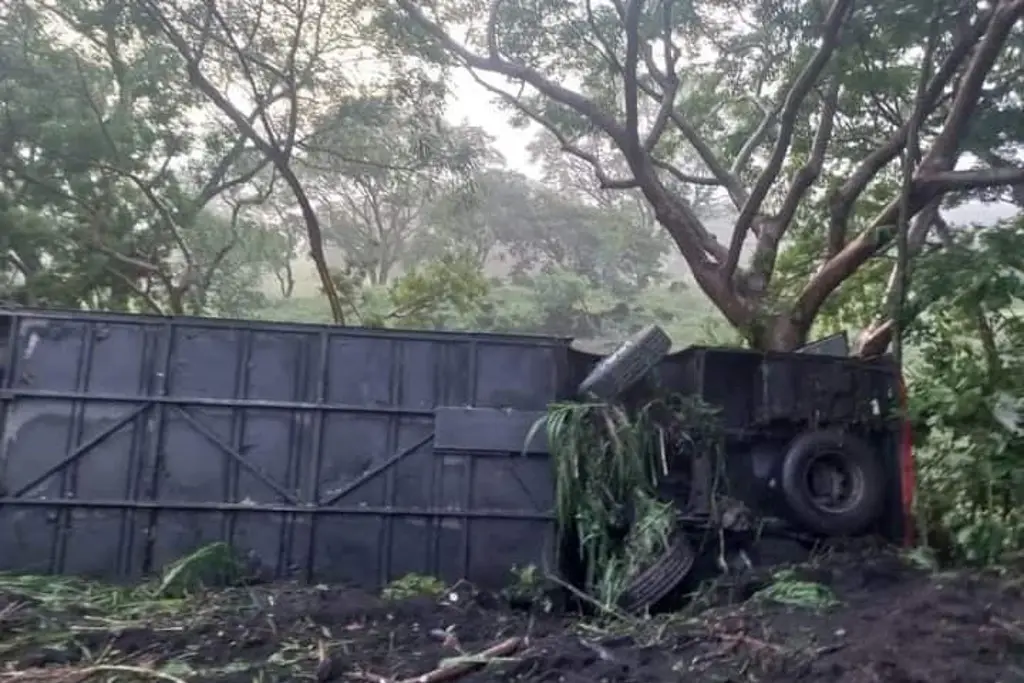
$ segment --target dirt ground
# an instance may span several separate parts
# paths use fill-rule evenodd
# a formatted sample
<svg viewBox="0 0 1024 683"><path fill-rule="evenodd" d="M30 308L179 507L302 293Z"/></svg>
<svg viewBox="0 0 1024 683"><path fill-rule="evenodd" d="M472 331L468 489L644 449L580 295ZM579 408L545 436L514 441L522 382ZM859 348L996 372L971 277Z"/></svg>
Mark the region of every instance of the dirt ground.
<svg viewBox="0 0 1024 683"><path fill-rule="evenodd" d="M912 683L1024 683L1024 582L1020 574L927 573L885 553L836 557L790 571L775 572L754 597L740 604L696 608L644 620L595 620L510 609L502 602L458 587L443 597L388 601L366 593L338 588L271 585L222 591L184 600L132 601L116 590L69 583L58 590L38 580L0 580L0 681L196 681L226 683L317 680L424 683L502 681L576 683L699 681L703 683L747 682ZM502 652L489 658L478 655L497 645ZM694 604L707 604L709 593Z"/></svg>

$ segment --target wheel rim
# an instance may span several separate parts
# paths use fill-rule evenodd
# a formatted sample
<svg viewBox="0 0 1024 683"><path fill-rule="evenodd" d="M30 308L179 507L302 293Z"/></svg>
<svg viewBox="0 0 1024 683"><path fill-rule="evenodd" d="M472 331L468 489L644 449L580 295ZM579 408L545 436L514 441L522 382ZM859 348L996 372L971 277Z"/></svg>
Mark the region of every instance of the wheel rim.
<svg viewBox="0 0 1024 683"><path fill-rule="evenodd" d="M822 451L809 459L804 470L804 486L810 500L821 511L836 514L844 513L857 505L864 495L864 475L861 469L850 463L843 453L836 451Z"/></svg>

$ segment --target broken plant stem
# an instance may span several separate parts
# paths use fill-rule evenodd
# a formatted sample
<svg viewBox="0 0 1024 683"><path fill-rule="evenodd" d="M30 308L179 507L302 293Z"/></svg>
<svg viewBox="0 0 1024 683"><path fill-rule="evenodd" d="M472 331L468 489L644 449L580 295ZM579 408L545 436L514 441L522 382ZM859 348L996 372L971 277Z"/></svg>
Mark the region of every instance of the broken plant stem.
<svg viewBox="0 0 1024 683"><path fill-rule="evenodd" d="M98 675L106 673L117 673L128 674L160 680L166 681L170 683L188 683L182 679L165 672L149 668L139 666L121 665L96 665L80 671L81 676L75 680L75 683L82 683Z"/></svg>
<svg viewBox="0 0 1024 683"><path fill-rule="evenodd" d="M391 679L381 676L364 672L359 672L356 677L369 683L446 683L462 677L488 664L505 658L517 651L524 644L524 639L520 637L510 637L478 653L465 655L448 660L433 670L423 674L403 679Z"/></svg>
<svg viewBox="0 0 1024 683"><path fill-rule="evenodd" d="M564 589L582 601L592 606L611 617L627 622L637 621L629 615L609 605L603 603L599 600L567 582L552 573L546 573L545 579Z"/></svg>

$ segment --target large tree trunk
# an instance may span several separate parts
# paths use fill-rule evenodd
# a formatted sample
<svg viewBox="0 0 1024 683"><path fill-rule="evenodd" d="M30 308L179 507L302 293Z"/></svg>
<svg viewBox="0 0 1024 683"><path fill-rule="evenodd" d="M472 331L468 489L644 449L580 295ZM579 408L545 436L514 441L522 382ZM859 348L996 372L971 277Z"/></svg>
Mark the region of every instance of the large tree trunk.
<svg viewBox="0 0 1024 683"><path fill-rule="evenodd" d="M806 344L810 329L810 324L802 322L792 314L784 313L765 317L752 325L747 333L748 340L754 348L766 351L792 351Z"/></svg>

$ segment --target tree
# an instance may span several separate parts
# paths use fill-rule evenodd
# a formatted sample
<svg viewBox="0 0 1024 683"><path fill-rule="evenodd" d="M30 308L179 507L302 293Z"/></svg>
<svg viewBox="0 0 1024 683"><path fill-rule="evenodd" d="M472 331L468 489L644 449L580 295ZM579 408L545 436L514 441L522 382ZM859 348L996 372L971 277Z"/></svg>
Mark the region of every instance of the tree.
<svg viewBox="0 0 1024 683"><path fill-rule="evenodd" d="M195 1L170 2L139 0L143 14L181 58L188 80L273 167L293 194L305 222L311 254L336 323L344 321L344 314L327 265L319 219L291 163L299 136L304 134L316 109L304 105L330 91L340 79L329 77L343 48L351 46L348 32L353 28L344 8L325 2L289 2L285 0L255 0L237 3Z"/></svg>
<svg viewBox="0 0 1024 683"><path fill-rule="evenodd" d="M326 156L334 162L386 168L388 162L376 161L371 141L352 137L346 126L359 116L362 131L370 130L370 121L381 122L380 110L420 112L423 120L421 144L438 135L429 125L438 121L445 94L443 73L409 63L400 51L379 51L366 30L366 15L362 2L330 2L326 0L244 0L238 3L215 0L139 0L145 13L183 60L190 83L268 160L292 194L306 229L309 251L335 322L345 322L344 307L324 250L324 233L315 203L303 181L301 164L321 165ZM422 161L436 153L427 143L416 146Z"/></svg>
<svg viewBox="0 0 1024 683"><path fill-rule="evenodd" d="M12 4L5 25L3 86L6 116L0 128L4 148L2 193L7 206L8 262L18 267L22 299L37 304L139 308L175 314L208 312L205 303L224 272L230 253L242 241L236 229L248 206L261 201L272 176L262 172L268 163L254 156L244 137L212 129L203 137L195 135L189 118L196 114L198 99L179 74L182 64L175 54L153 39L153 33L128 6L90 1L53 6L28 0ZM211 215L221 214L235 236L213 253L199 257Z"/></svg>
<svg viewBox="0 0 1024 683"><path fill-rule="evenodd" d="M112 149L117 143L106 140L99 122L110 117L105 111L96 109L92 94L102 89L106 95L114 78L105 64L85 60L67 46L52 40L52 18L30 3L14 3L6 7L0 51L3 72L0 76L5 113L0 125L3 176L0 184L5 262L10 297L27 304L76 306L107 302L126 306L138 300L135 289L148 273L143 265L162 258L167 246L163 236L131 219L144 200L118 171L112 171ZM144 137L137 128L124 124L114 132L122 146L134 142L134 150L145 156L159 144L159 135L150 129ZM141 255L153 256L149 261L139 261ZM117 43L108 52L117 53Z"/></svg>
<svg viewBox="0 0 1024 683"><path fill-rule="evenodd" d="M659 280L662 274L661 261L668 246L660 233L627 200L622 204L597 204L578 194L501 169L489 169L475 176L473 197L468 202L462 193L440 196L431 206L425 218L425 230L419 237L416 252L427 259L451 249L471 250L481 265L500 263L513 277L531 276L541 272L563 271L584 279L594 286L608 288L612 294L634 293Z"/></svg>
<svg viewBox="0 0 1024 683"><path fill-rule="evenodd" d="M489 284L478 265L464 254L449 253L431 262L414 266L385 285L369 285L362 273L343 270L334 272L336 288L342 293L354 320L362 326L399 328L456 329L461 327L460 322L472 318L480 302L488 294ZM331 312L325 308L321 297L296 297L272 303L256 314L258 318L307 322L327 322Z"/></svg>
<svg viewBox="0 0 1024 683"><path fill-rule="evenodd" d="M203 314L243 318L268 305L268 298L264 291L266 278L287 272L293 253L292 235L280 229L276 224L260 219L258 214L251 212L241 216L234 211L207 212L202 215L189 233L193 258L197 272L208 274L209 281L201 280L192 288L193 310Z"/></svg>
<svg viewBox="0 0 1024 683"><path fill-rule="evenodd" d="M1020 120L1020 104L1011 94L1021 77L1021 40L1016 28L1024 10L1021 0L895 4L878 0L855 4L852 0L742 3L725 0L684 3L673 0L613 0L609 3L455 0L427 5L409 0L392 0L384 12L384 23L404 26L406 44L420 46L424 55L466 68L506 106L549 130L566 153L587 163L604 189L639 189L687 262L700 288L752 343L763 348L790 349L804 342L824 302L848 279L894 243L901 214L915 221L908 240L913 245L934 227L942 198L953 193L1022 183L1024 171L1013 165L987 166L990 151L1005 161L1019 140L1014 127L994 139L972 129L973 121ZM779 247L799 214L811 211L821 245L812 272L788 301L768 300ZM718 187L737 211L728 245L712 236L680 185ZM890 179L901 156L913 169L901 211L900 191L887 196L879 212L863 223L851 220L862 197ZM893 321L885 321L865 340L864 351L871 354L888 345ZM614 176L594 147L615 156L629 173ZM689 155L692 149L706 170L695 176L677 161ZM512 87L504 90L479 77L484 71L510 80ZM741 249L751 234L754 250L749 265L740 265ZM976 151L977 165L964 153Z"/></svg>
<svg viewBox="0 0 1024 683"><path fill-rule="evenodd" d="M410 241L418 231L423 231L426 212L441 194L457 206L471 201L473 175L483 163L494 160L488 136L476 127L450 125L444 121L439 99L422 104L438 107L436 111L425 111L423 106L408 107L389 98L363 102L357 107L350 105L333 110L316 144L328 153L310 155L303 164L302 176L319 213L324 217L325 240L341 249L347 262L363 271L371 285L388 284L399 267L417 260L409 252Z"/></svg>
<svg viewBox="0 0 1024 683"><path fill-rule="evenodd" d="M975 227L954 232L942 226L938 231L947 248L923 262L916 280L916 299L935 303L922 313L910 335L919 356L910 368L914 417L918 425L922 492L919 503L922 520L933 534L932 543L958 560L987 563L1000 561L1024 549L1024 497L1024 403L1021 398L1024 387L1024 322L1019 314L1024 295L1021 277L1024 222L1018 217L994 226Z"/></svg>

